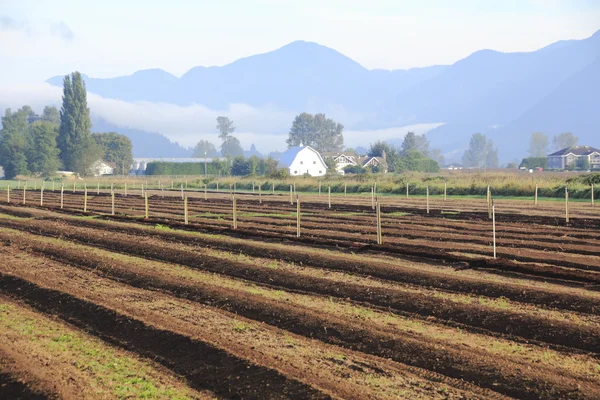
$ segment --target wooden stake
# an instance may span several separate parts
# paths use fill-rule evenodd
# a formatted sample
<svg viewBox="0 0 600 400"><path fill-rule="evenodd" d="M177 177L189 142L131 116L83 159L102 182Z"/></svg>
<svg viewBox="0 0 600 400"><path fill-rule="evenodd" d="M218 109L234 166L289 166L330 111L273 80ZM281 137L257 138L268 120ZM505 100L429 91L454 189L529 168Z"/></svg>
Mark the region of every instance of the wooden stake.
<svg viewBox="0 0 600 400"><path fill-rule="evenodd" d="M148 219L149 217L149 209L148 198L147 191L144 191L145 207L145 219Z"/></svg>
<svg viewBox="0 0 600 400"><path fill-rule="evenodd" d="M100 187L100 185L98 181L97 183L97 195L99 195Z"/></svg>
<svg viewBox="0 0 600 400"><path fill-rule="evenodd" d="M207 184L205 184L204 193L204 200L207 200Z"/></svg>
<svg viewBox="0 0 600 400"><path fill-rule="evenodd" d="M495 259L497 258L496 249L496 230L495 211L495 207L493 199L492 200L492 215L493 235L493 258Z"/></svg>
<svg viewBox="0 0 600 400"><path fill-rule="evenodd" d="M22 202L25 206L26 202L26 185L24 185L23 188L23 202Z"/></svg>
<svg viewBox="0 0 600 400"><path fill-rule="evenodd" d="M293 204L293 185L290 185L290 204L294 205Z"/></svg>
<svg viewBox="0 0 600 400"><path fill-rule="evenodd" d="M75 193L76 187L76 183L74 180L73 185L73 193Z"/></svg>
<svg viewBox="0 0 600 400"><path fill-rule="evenodd" d="M297 193L296 188L296 183L294 180L293 187L294 193Z"/></svg>
<svg viewBox="0 0 600 400"><path fill-rule="evenodd" d="M371 201L372 209L376 209L374 208L376 207L375 202L374 187L372 187L371 190L371 197L372 203Z"/></svg>
<svg viewBox="0 0 600 400"><path fill-rule="evenodd" d="M233 229L237 229L237 215L236 198L234 193L232 196L233 215L232 217L233 221Z"/></svg>
<svg viewBox="0 0 600 400"><path fill-rule="evenodd" d="M263 186L259 184L258 186L259 194L259 204L262 204L262 192L261 187Z"/></svg>
<svg viewBox="0 0 600 400"><path fill-rule="evenodd" d="M328 208L331 209L331 189L329 185L328 188Z"/></svg>
<svg viewBox="0 0 600 400"><path fill-rule="evenodd" d="M568 225L569 221L569 197L568 188L565 188L565 212L566 222Z"/></svg>
<svg viewBox="0 0 600 400"><path fill-rule="evenodd" d="M84 207L83 209L84 213L87 212L87 188L84 188Z"/></svg>
<svg viewBox="0 0 600 400"><path fill-rule="evenodd" d="M7 186L7 203L10 203L10 186Z"/></svg>
<svg viewBox="0 0 600 400"><path fill-rule="evenodd" d="M186 195L184 198L184 224L187 225L188 223L188 198Z"/></svg>
<svg viewBox="0 0 600 400"><path fill-rule="evenodd" d="M275 192L275 182L273 182L272 187L272 193L274 196Z"/></svg>
<svg viewBox="0 0 600 400"><path fill-rule="evenodd" d="M40 190L40 207L43 207L43 199L44 191L44 187L43 184Z"/></svg>
<svg viewBox="0 0 600 400"><path fill-rule="evenodd" d="M171 190L175 189L174 188L174 182L175 181L171 180Z"/></svg>
<svg viewBox="0 0 600 400"><path fill-rule="evenodd" d="M591 205L594 206L595 199L594 198L594 185L592 182L591 189Z"/></svg>
<svg viewBox="0 0 600 400"><path fill-rule="evenodd" d="M127 197L127 183L124 183L124 196Z"/></svg>
<svg viewBox="0 0 600 400"><path fill-rule="evenodd" d="M348 196L347 195L347 184L345 181L344 186L344 197Z"/></svg>
<svg viewBox="0 0 600 400"><path fill-rule="evenodd" d="M111 190L111 215L115 216L115 194L113 190Z"/></svg>
<svg viewBox="0 0 600 400"><path fill-rule="evenodd" d="M61 184L60 201L60 208L63 209L64 203L64 184Z"/></svg>
<svg viewBox="0 0 600 400"><path fill-rule="evenodd" d="M376 214L377 234L377 243L378 245L382 244L382 235L381 220L381 216L380 203L377 198L376 203Z"/></svg>
<svg viewBox="0 0 600 400"><path fill-rule="evenodd" d="M409 184L407 181L406 186L406 197L408 200L409 196Z"/></svg>
<svg viewBox="0 0 600 400"><path fill-rule="evenodd" d="M181 185L181 198L184 199L184 193L183 182Z"/></svg>
<svg viewBox="0 0 600 400"><path fill-rule="evenodd" d="M444 183L444 201L446 201L447 197L447 183Z"/></svg>
<svg viewBox="0 0 600 400"><path fill-rule="evenodd" d="M217 179L216 184L216 189L218 192L219 188L219 183Z"/></svg>
<svg viewBox="0 0 600 400"><path fill-rule="evenodd" d="M538 203L538 185L537 183L535 187L534 204L537 205Z"/></svg>
<svg viewBox="0 0 600 400"><path fill-rule="evenodd" d="M488 185L487 191L487 195L488 213L488 218L491 219L492 217L491 200L491 193L490 188Z"/></svg>
<svg viewBox="0 0 600 400"><path fill-rule="evenodd" d="M426 186L426 211L428 215L430 213L429 198L429 188L430 187Z"/></svg>
<svg viewBox="0 0 600 400"><path fill-rule="evenodd" d="M255 183L256 182L252 181L252 193L255 193Z"/></svg>
<svg viewBox="0 0 600 400"><path fill-rule="evenodd" d="M321 196L321 182L319 182L318 191L318 195Z"/></svg>
<svg viewBox="0 0 600 400"><path fill-rule="evenodd" d="M298 195L296 199L297 211L297 237L300 237L301 227L301 219L300 202L299 197Z"/></svg>

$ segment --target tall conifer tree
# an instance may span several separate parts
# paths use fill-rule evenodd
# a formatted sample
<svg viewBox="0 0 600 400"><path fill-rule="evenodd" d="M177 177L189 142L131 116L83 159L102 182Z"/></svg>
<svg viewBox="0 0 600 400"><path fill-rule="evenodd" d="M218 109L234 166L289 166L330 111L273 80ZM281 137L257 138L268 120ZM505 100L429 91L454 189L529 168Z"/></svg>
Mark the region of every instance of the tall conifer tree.
<svg viewBox="0 0 600 400"><path fill-rule="evenodd" d="M61 124L57 143L60 150L61 158L66 169L85 175L88 171L90 166L101 157L101 149L96 144L91 135L91 125L90 112L87 106L87 98L85 84L81 75L79 72L73 72L70 77L66 75L63 82L63 102L60 114Z"/></svg>

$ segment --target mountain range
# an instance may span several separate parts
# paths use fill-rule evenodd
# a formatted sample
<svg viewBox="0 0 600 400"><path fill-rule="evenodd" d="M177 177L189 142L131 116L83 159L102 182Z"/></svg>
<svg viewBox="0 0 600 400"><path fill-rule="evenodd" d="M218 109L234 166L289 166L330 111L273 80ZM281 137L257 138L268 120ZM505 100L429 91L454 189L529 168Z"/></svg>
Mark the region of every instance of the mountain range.
<svg viewBox="0 0 600 400"><path fill-rule="evenodd" d="M200 104L211 109L224 109L233 103L292 112L323 112L337 119L349 129L364 131L423 123L444 123L427 134L431 143L449 153L466 148L471 133L480 132L490 135L499 147L501 159L507 160L522 156L528 148L528 135L537 130L551 135L571 130L579 138L581 143L600 147L600 137L597 130L600 120L600 30L587 39L560 41L533 52L506 53L490 50L481 50L451 65L398 70L369 70L337 51L315 43L298 41L268 53L245 57L222 67L194 67L179 78L160 69L143 70L128 76L107 79L85 78L88 90L104 97L132 102L141 101L168 103L183 106ZM62 86L62 76L47 80L53 85ZM368 146L371 137L366 137L364 147Z"/></svg>

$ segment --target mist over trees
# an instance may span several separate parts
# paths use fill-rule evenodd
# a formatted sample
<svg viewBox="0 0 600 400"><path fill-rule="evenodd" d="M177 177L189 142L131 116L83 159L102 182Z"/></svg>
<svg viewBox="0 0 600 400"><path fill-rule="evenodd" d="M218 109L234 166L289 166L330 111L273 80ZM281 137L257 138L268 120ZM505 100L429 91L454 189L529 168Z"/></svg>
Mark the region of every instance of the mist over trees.
<svg viewBox="0 0 600 400"><path fill-rule="evenodd" d="M531 134L530 139L529 153L529 157L537 158L546 156L548 152L549 145L549 141L548 136L540 132L536 132Z"/></svg>
<svg viewBox="0 0 600 400"><path fill-rule="evenodd" d="M480 133L474 133L470 139L469 148L463 153L462 162L465 167L474 168L496 168L499 166L498 151L494 146L493 141Z"/></svg>
<svg viewBox="0 0 600 400"><path fill-rule="evenodd" d="M295 117L286 142L289 148L302 145L306 146L310 146L320 152L331 152L342 151L344 147L343 130L344 128L342 124L338 123L322 114L318 114L314 115L304 112Z"/></svg>
<svg viewBox="0 0 600 400"><path fill-rule="evenodd" d="M210 158L214 158L218 156L218 153L214 144L206 140L200 140L196 145L193 150L192 157L197 158L207 157Z"/></svg>
<svg viewBox="0 0 600 400"><path fill-rule="evenodd" d="M117 173L127 173L132 162L132 144L128 138L113 132L104 134L91 134L90 112L87 106L85 83L78 71L64 77L63 100L61 111L53 106L46 106L40 115L36 114L30 106L26 105L14 112L7 108L2 119L2 130L0 130L0 160L5 172L5 178L11 179L19 175L45 177L50 177L62 168L84 175L88 174L90 166L100 159L115 163Z"/></svg>
<svg viewBox="0 0 600 400"><path fill-rule="evenodd" d="M239 139L238 139L232 135L235 131L235 127L232 120L231 121L228 117L220 116L217 119L217 125L216 127L219 131L219 137L222 141L221 146L221 152L222 156L229 158L238 156L243 155L243 149L241 146Z"/></svg>
<svg viewBox="0 0 600 400"><path fill-rule="evenodd" d="M385 142L379 141L371 145L367 156L374 157L381 157L385 156L389 172L411 171L430 172L437 172L441 169L439 163L426 155L430 155L429 143L424 135L415 135L414 132L408 132L405 136L403 141L399 150Z"/></svg>
<svg viewBox="0 0 600 400"><path fill-rule="evenodd" d="M579 138L570 132L566 132L561 134L553 136L553 143L552 148L556 151L566 148L572 147L578 145Z"/></svg>

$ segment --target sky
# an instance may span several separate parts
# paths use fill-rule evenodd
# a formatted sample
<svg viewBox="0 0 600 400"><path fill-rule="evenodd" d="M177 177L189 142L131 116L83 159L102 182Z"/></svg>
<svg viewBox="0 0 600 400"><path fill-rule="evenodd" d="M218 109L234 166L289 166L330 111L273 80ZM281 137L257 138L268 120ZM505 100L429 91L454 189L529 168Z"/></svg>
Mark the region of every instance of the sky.
<svg viewBox="0 0 600 400"><path fill-rule="evenodd" d="M600 0L421 0L307 0L299 1L277 0L172 0L168 1L138 0L81 1L77 0L0 0L0 108L17 108L25 104L40 108L45 104L60 104L60 90L42 83L48 78L77 70L92 77L103 78L128 75L140 69L161 68L179 77L194 66L224 65L243 57L274 50L296 40L312 41L333 48L370 69L401 69L453 63L482 48L508 52L535 50L559 40L587 38L600 28ZM255 110L243 105L232 105L224 110L208 110L200 105L186 108L145 103L129 104L92 95L89 99L91 112L112 122L139 129L153 129L187 146L193 145L198 139L198 134L214 135L214 115L231 115L234 120L248 121L247 125L238 122L241 143L246 147L255 142L279 148L269 135L258 136L261 130L286 132L292 117L277 110ZM377 133L381 138L407 131L400 127L394 134L387 129ZM364 132L348 132L348 137L360 137ZM272 121L273 126L261 126L262 121ZM167 116L156 111L165 109L170 110Z"/></svg>
<svg viewBox="0 0 600 400"><path fill-rule="evenodd" d="M52 76L79 70L93 77L111 77L130 74L140 69L160 68L179 76L194 66L224 65L244 56L270 51L296 40L313 41L337 50L368 68L399 69L452 63L484 47L507 52L534 50L561 39L580 39L590 36L600 28L600 0L511 0L495 1L481 0L427 1L401 0L223 0L219 1L187 0L154 1L150 0L109 0L97 1L53 0L0 0L0 83L38 83Z"/></svg>

